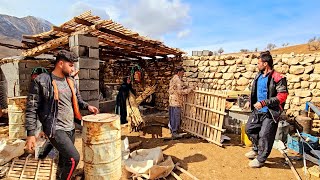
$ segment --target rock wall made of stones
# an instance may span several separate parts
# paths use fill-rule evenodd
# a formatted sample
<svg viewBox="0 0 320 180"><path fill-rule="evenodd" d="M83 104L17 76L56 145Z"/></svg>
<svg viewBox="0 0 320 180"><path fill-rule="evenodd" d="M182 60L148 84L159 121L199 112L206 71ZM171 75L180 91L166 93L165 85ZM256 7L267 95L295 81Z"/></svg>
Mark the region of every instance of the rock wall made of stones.
<svg viewBox="0 0 320 180"><path fill-rule="evenodd" d="M111 94L112 98L110 99L115 99L118 92L119 87L122 82L123 77L130 75L130 71L132 67L138 64L143 69L144 75L142 83L137 83L133 82L133 88L137 93L138 97L144 90L146 86L151 86L156 84L157 86L155 94L155 107L160 110L167 110L169 103L169 96L168 92L170 80L174 74L174 68L179 65L182 65L182 60L173 59L172 57L167 59L148 60L130 61L108 60L110 61L106 61L103 76L105 84L113 89L113 91Z"/></svg>
<svg viewBox="0 0 320 180"><path fill-rule="evenodd" d="M186 85L191 85L198 87L220 90L234 90L238 91L249 90L252 82L258 71L257 66L258 59L256 55L226 56L197 56L183 57L183 65L186 70L185 76L184 78ZM273 55L274 63L274 69L287 77L289 95L287 99L285 107L287 116L297 116L300 110L304 110L306 101L316 102L320 102L320 54L298 54L290 53L292 54Z"/></svg>

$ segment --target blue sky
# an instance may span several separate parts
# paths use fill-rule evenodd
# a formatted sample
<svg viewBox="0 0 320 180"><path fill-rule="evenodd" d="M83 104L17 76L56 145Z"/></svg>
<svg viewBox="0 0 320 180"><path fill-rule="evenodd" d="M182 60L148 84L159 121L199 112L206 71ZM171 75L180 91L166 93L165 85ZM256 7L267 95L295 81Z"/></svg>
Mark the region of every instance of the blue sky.
<svg viewBox="0 0 320 180"><path fill-rule="evenodd" d="M316 36L320 37L320 0L271 0L267 1L257 0L219 0L134 0L81 0L49 1L45 3L41 0L0 0L0 14L6 14L21 17L31 15L45 19L56 25L58 25L64 22L86 10L92 10L93 14L101 16L105 19L110 18L138 32L143 35L163 41L170 46L177 47L189 53L193 50L203 50L205 49L213 51L222 47L227 52L237 52L243 48L252 50L256 48L263 50L268 43L273 43L280 47L284 43L288 43L292 45L307 42L311 37Z"/></svg>

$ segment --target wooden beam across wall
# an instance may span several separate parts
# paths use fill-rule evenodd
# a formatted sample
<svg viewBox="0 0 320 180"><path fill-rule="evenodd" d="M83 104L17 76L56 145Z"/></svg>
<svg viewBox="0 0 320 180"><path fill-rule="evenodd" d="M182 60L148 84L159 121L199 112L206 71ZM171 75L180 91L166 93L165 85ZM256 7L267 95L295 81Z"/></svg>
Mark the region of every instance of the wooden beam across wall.
<svg viewBox="0 0 320 180"><path fill-rule="evenodd" d="M111 47L116 48L120 48L126 51L127 52L131 52L135 54L139 54L141 56L155 56L160 55L158 56L165 55L167 54L163 52L155 52L151 51L146 48L142 48L130 47L130 46L117 43L111 41L104 38L98 38L98 41L104 43L108 45L111 46L109 47L99 46L103 49L111 49L109 48Z"/></svg>

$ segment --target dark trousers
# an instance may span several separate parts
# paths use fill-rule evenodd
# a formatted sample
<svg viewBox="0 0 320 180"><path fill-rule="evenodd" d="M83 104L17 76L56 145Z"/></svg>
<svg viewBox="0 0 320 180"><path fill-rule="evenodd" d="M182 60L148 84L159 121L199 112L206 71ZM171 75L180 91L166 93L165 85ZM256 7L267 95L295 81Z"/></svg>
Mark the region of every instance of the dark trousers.
<svg viewBox="0 0 320 180"><path fill-rule="evenodd" d="M56 179L59 180L70 180L72 175L78 164L80 159L80 156L75 146L74 147L75 137L75 130L70 131L56 130L55 135L55 137L50 139L51 144L59 151L59 160Z"/></svg>
<svg viewBox="0 0 320 180"><path fill-rule="evenodd" d="M169 127L171 131L171 133L177 133L179 129L181 121L181 107L175 107L169 106Z"/></svg>
<svg viewBox="0 0 320 180"><path fill-rule="evenodd" d="M278 124L272 118L271 114L269 113L261 113L253 112L248 121L246 125L246 133L253 144L253 150L257 152L258 152L257 160L262 163L264 163L267 159L271 152L277 130Z"/></svg>

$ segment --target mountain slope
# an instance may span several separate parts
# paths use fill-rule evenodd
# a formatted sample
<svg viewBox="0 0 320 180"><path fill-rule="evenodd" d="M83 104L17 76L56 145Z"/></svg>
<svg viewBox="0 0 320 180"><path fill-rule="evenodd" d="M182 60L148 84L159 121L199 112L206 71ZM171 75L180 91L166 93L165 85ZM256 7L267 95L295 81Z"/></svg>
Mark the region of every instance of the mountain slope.
<svg viewBox="0 0 320 180"><path fill-rule="evenodd" d="M0 13L0 35L8 37L15 39L20 40L22 39L22 35L29 35L36 34L50 30L52 24L49 22L45 20L31 16L23 17L24 18L13 17L15 16L1 15Z"/></svg>

